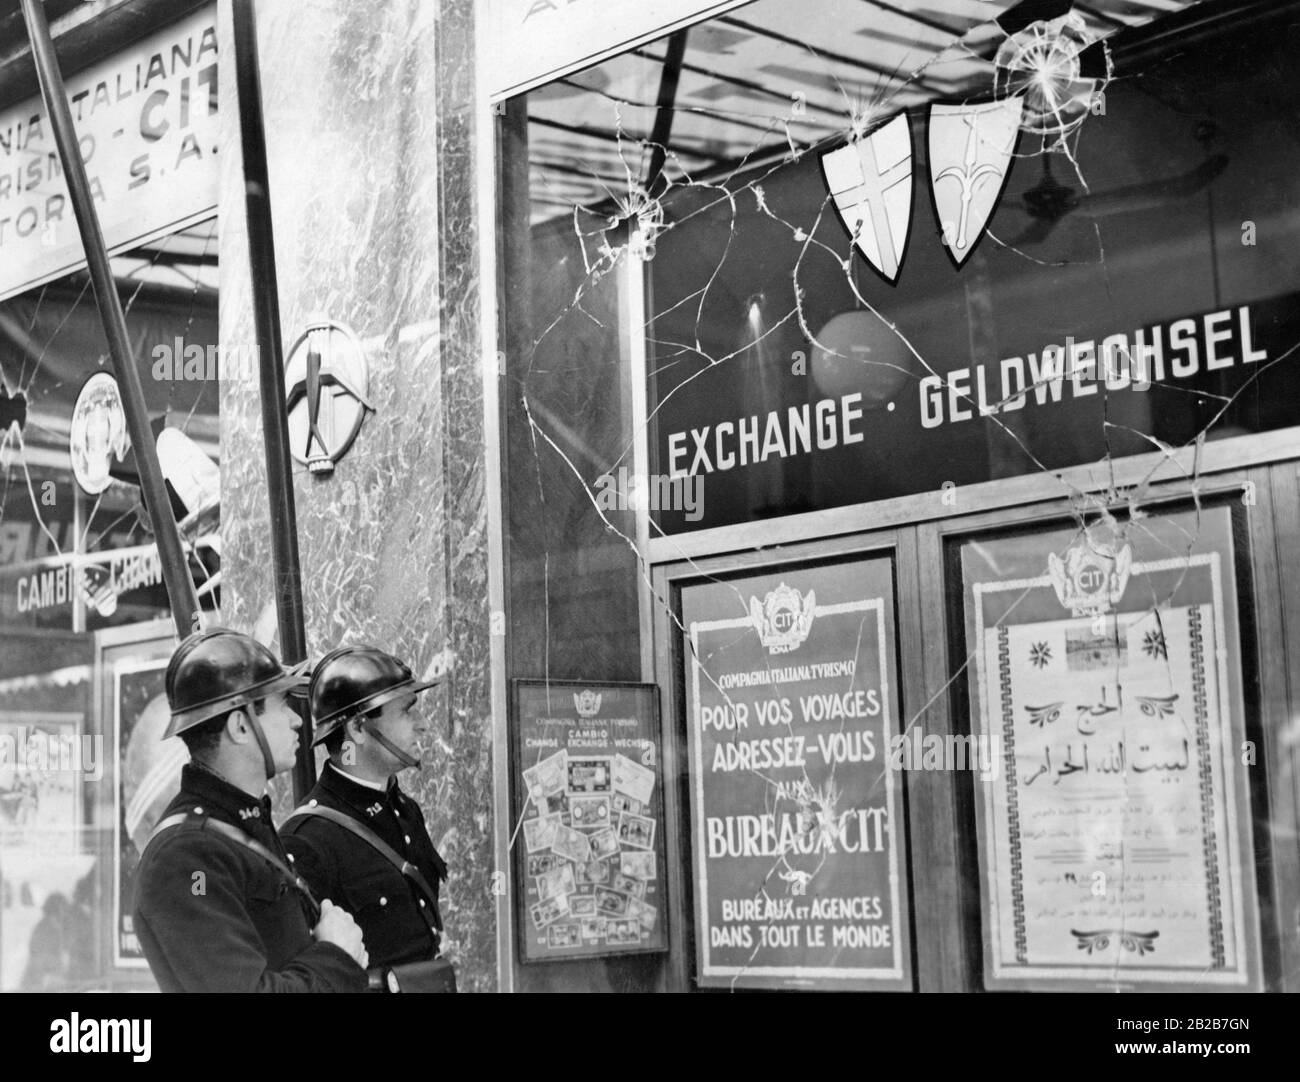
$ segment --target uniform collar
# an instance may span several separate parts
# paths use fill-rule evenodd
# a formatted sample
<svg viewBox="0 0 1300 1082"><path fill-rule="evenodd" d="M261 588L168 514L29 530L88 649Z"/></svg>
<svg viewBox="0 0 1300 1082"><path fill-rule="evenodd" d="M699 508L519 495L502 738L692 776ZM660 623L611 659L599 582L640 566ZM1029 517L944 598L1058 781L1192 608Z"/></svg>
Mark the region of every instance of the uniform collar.
<svg viewBox="0 0 1300 1082"><path fill-rule="evenodd" d="M381 793L387 793L389 787L387 783L376 783L363 779L344 770L331 762L329 765L331 769L348 781L370 790Z"/></svg>
<svg viewBox="0 0 1300 1082"><path fill-rule="evenodd" d="M182 794L188 798L193 798L194 803L185 810L202 814L208 814L248 830L259 825L272 829L271 804L268 796L254 797L212 772L191 762L182 767Z"/></svg>
<svg viewBox="0 0 1300 1082"><path fill-rule="evenodd" d="M319 780L322 788L370 816L387 807L396 807L400 791L395 778L391 779L385 788L379 789L362 782L336 767L332 762L327 762Z"/></svg>

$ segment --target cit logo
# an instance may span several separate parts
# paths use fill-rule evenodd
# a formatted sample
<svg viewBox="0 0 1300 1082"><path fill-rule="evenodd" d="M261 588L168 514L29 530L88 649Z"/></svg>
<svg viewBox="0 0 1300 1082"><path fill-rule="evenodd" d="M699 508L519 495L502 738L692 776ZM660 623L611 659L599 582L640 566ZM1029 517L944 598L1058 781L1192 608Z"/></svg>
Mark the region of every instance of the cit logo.
<svg viewBox="0 0 1300 1082"><path fill-rule="evenodd" d="M797 590L782 583L767 595L762 603L752 596L749 603L751 621L763 644L771 654L787 653L797 649L807 638L814 618L815 592L810 590L805 597Z"/></svg>

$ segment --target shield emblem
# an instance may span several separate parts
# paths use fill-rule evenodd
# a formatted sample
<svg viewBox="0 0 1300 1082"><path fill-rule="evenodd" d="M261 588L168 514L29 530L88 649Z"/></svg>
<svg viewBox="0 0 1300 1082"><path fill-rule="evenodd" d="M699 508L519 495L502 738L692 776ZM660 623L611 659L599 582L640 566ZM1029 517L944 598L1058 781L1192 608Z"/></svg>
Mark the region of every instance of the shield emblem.
<svg viewBox="0 0 1300 1082"><path fill-rule="evenodd" d="M821 164L827 188L842 223L859 249L873 268L892 284L898 277L908 237L912 195L912 146L906 114L900 113L871 134L823 155Z"/></svg>
<svg viewBox="0 0 1300 1082"><path fill-rule="evenodd" d="M929 163L935 206L947 251L958 267L969 257L990 219L1003 190L1020 129L1023 99L1015 97L990 103L971 105L931 105L928 128Z"/></svg>

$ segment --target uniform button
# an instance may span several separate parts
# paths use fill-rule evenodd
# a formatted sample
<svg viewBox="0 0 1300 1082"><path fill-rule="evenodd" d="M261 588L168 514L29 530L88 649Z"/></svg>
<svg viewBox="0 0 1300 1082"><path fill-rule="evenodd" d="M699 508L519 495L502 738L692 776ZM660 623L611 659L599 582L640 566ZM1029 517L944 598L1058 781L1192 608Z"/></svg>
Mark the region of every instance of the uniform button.
<svg viewBox="0 0 1300 1082"><path fill-rule="evenodd" d="M309 807L315 807L318 805L318 801L315 798L309 801Z"/></svg>
<svg viewBox="0 0 1300 1082"><path fill-rule="evenodd" d="M289 861L292 862L295 860L295 856L291 853L288 853L287 856Z"/></svg>
<svg viewBox="0 0 1300 1082"><path fill-rule="evenodd" d="M405 843L409 845L411 841L409 834L408 835L404 835L404 837Z"/></svg>
<svg viewBox="0 0 1300 1082"><path fill-rule="evenodd" d="M387 898L383 896L379 900L379 904L382 906L387 906L388 902Z"/></svg>
<svg viewBox="0 0 1300 1082"><path fill-rule="evenodd" d="M196 806L193 810L195 814L200 814L198 815L204 814L204 809L200 806Z"/></svg>
<svg viewBox="0 0 1300 1082"><path fill-rule="evenodd" d="M426 904L424 899L419 899L419 903L422 908L426 907Z"/></svg>

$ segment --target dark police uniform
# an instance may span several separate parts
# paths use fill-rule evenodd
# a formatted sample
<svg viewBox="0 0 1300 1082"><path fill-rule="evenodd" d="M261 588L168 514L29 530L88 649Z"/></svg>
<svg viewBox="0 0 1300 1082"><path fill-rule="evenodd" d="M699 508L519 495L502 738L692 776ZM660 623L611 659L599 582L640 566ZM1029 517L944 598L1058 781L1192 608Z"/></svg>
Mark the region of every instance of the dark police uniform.
<svg viewBox="0 0 1300 1082"><path fill-rule="evenodd" d="M197 825L203 815L237 828L284 860L286 855L270 818L270 800L257 800L205 769L189 764L183 768L181 791L164 812L163 821L180 813L191 821L161 831L146 847L138 870L134 925L151 968L163 991L361 992L366 988L366 971L339 945L314 940L306 899L269 861L237 842Z"/></svg>
<svg viewBox="0 0 1300 1082"><path fill-rule="evenodd" d="M423 914L429 910L420 890L372 846L336 824L314 816L298 815L286 822L283 832L284 845L294 860L294 869L307 881L317 898L327 898L351 912L361 929L372 968L435 958L439 943ZM418 870L435 893L433 920L442 923L436 912L436 896L448 870L430 839L419 806L399 788L394 778L383 792L357 782L327 762L306 803L333 809L367 827Z"/></svg>

